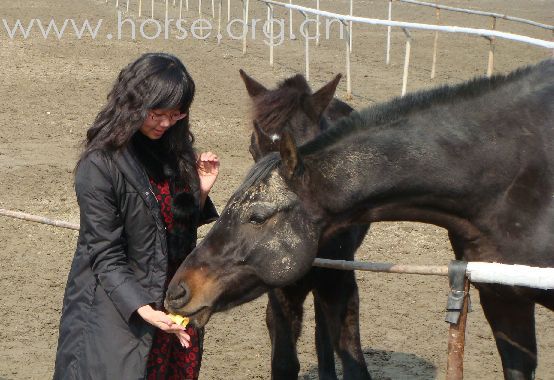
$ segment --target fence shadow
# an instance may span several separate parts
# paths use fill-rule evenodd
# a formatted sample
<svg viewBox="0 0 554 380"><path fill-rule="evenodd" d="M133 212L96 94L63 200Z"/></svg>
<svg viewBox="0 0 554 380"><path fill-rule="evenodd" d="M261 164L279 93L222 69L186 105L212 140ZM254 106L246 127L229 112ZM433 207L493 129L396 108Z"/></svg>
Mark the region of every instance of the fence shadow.
<svg viewBox="0 0 554 380"><path fill-rule="evenodd" d="M436 367L430 362L415 355L410 353L376 350L369 348L364 348L364 355L368 368L373 380L431 380L436 378ZM310 366L304 370L299 378L301 380L314 380L318 379L318 371L317 366ZM337 375L342 379L342 370L340 361L336 360Z"/></svg>

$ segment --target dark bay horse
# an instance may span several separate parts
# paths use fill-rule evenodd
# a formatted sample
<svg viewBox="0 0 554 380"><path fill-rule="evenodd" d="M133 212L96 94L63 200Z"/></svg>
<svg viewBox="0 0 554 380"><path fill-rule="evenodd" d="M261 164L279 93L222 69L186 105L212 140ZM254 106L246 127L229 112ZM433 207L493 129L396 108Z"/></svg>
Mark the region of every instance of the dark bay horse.
<svg viewBox="0 0 554 380"><path fill-rule="evenodd" d="M305 275L310 269L321 239L344 225L384 221L412 221L436 224L447 229L457 259L548 267L554 266L554 63L552 59L505 76L477 79L460 85L416 93L352 114L312 141L298 148L289 133L284 133L280 142L280 153L267 156L258 162L229 201L220 218L195 250L189 255L172 280L167 293L166 304L169 310L191 316L197 324L204 325L212 313L252 300L270 288L288 285ZM537 362L534 310L536 302L554 311L554 291L501 285L476 283L482 307L496 341L506 379L532 379Z"/></svg>
<svg viewBox="0 0 554 380"><path fill-rule="evenodd" d="M344 379L370 379L360 342L359 325L359 297L354 272L313 268L307 274L289 286L269 290L266 320L272 344L271 358L272 378L286 380L297 379L300 368L296 347L302 326L303 304L308 293L313 292L316 327L316 346L320 379L337 379L334 357L334 350L341 359ZM252 101L253 131L251 137L250 151L255 162L271 152L279 150L279 139L286 127L297 143L302 144L314 138L328 128L329 123L350 114L353 110L350 106L333 97L341 76L337 76L314 94L303 75L296 75L281 82L276 89L270 90L240 70L241 76ZM353 260L354 254L366 235L369 226L355 225L338 232L321 244L317 253L318 257L347 260Z"/></svg>

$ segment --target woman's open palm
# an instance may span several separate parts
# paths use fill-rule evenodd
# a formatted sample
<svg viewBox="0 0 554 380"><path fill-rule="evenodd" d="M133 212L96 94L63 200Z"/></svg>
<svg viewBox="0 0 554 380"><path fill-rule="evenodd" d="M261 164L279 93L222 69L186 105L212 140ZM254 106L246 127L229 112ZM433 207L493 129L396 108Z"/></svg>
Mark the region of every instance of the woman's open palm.
<svg viewBox="0 0 554 380"><path fill-rule="evenodd" d="M199 154L197 158L197 171L199 175L200 181L200 188L202 192L206 194L210 191L214 184L217 178L219 171L219 167L220 163L218 157L214 153L210 152L204 152Z"/></svg>

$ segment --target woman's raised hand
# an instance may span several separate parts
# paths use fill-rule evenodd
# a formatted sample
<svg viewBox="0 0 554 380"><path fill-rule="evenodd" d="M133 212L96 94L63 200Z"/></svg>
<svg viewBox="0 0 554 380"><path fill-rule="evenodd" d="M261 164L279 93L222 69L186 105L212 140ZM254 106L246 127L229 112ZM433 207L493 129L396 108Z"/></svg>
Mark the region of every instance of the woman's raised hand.
<svg viewBox="0 0 554 380"><path fill-rule="evenodd" d="M213 186L218 175L220 163L218 157L214 153L210 152L202 152L197 157L197 171L199 175L200 179L200 190L203 195L207 195Z"/></svg>
<svg viewBox="0 0 554 380"><path fill-rule="evenodd" d="M186 327L179 324L173 322L167 314L161 311L155 310L149 305L145 305L137 309L137 313L147 322L152 325L168 333L172 333L176 334L182 346L187 348L190 347L190 336L186 332Z"/></svg>

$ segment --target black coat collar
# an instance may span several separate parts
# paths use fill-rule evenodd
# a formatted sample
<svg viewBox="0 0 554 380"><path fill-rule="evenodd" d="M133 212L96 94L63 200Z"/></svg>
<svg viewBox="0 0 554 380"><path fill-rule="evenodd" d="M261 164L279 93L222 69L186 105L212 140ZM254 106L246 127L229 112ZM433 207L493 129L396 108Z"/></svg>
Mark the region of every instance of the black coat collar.
<svg viewBox="0 0 554 380"><path fill-rule="evenodd" d="M116 165L130 185L135 188L149 209L150 209L158 227L159 228L164 229L164 223L161 214L161 210L153 192L146 172L140 164L130 144L113 154L113 159Z"/></svg>
<svg viewBox="0 0 554 380"><path fill-rule="evenodd" d="M114 154L114 162L131 186L136 189L150 210L151 210L157 225L162 228L164 225L160 207L157 201L149 180L149 176L157 181L157 178L165 178L174 179L174 173L173 169L159 160L160 155L153 157L150 153L145 151L146 145L142 145L137 149L137 144L131 143ZM199 202L199 193L194 191L193 194L181 193L174 194L174 207L173 211L176 219L190 220L191 214L196 213ZM159 177L155 177L150 173L152 172ZM147 166L145 162L151 162Z"/></svg>

